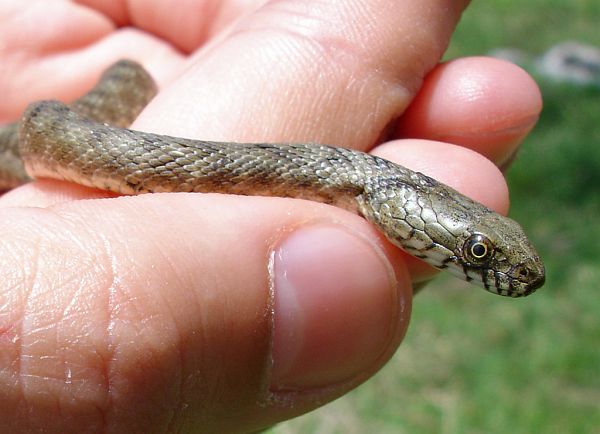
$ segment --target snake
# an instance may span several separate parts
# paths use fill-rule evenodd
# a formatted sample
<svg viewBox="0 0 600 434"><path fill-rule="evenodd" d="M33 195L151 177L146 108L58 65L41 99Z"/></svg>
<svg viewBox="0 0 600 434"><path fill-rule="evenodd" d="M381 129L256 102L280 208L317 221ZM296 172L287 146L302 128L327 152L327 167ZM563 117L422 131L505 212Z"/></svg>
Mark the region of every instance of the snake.
<svg viewBox="0 0 600 434"><path fill-rule="evenodd" d="M69 105L53 100L35 102L29 105L19 122L0 128L0 166L0 186L6 189L40 178L58 179L126 195L166 192L187 192L286 197L315 201L339 207L359 215L375 226L392 243L414 257L496 294L515 298L529 295L545 283L545 268L538 254L519 223L494 211L428 176L371 154L345 148L313 143L247 143L207 141L174 137L133 130L127 128L157 92L157 86L148 72L135 61L121 60L106 70L92 90Z"/></svg>

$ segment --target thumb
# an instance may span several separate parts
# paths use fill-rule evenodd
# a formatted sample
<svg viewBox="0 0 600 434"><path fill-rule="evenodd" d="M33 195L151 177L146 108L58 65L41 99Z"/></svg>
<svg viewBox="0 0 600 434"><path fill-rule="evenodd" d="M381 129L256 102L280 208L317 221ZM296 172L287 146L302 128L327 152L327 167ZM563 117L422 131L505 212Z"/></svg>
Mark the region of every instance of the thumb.
<svg viewBox="0 0 600 434"><path fill-rule="evenodd" d="M255 430L310 410L345 393L374 373L391 355L405 332L410 311L410 283L397 252L389 251L380 236L360 217L319 204L295 200L215 195L158 194L132 197L75 201L44 208L1 208L0 263L0 329L6 338L0 339L1 372L13 379L2 383L10 402L0 408L0 420L21 427L43 427L52 432L72 432L95 426L118 432L149 432L164 426L164 430L233 432Z"/></svg>

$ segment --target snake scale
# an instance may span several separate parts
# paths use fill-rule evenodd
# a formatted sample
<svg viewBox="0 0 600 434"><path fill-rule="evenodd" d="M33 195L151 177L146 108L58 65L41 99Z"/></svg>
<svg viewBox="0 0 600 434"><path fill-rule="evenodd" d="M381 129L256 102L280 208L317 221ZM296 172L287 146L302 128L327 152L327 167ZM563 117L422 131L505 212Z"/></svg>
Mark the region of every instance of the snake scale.
<svg viewBox="0 0 600 434"><path fill-rule="evenodd" d="M0 129L0 164L8 169L0 178L0 187L11 188L32 178L55 178L125 194L156 192L214 192L231 194L293 197L327 203L357 213L373 224L393 243L417 258L500 295L519 297L532 293L545 282L545 270L539 256L518 223L493 211L429 177L381 158L354 150L317 144L225 143L169 137L126 129L156 92L155 83L142 67L132 61L122 60L105 72L94 89L68 106L56 101L44 101L30 104L19 123Z"/></svg>

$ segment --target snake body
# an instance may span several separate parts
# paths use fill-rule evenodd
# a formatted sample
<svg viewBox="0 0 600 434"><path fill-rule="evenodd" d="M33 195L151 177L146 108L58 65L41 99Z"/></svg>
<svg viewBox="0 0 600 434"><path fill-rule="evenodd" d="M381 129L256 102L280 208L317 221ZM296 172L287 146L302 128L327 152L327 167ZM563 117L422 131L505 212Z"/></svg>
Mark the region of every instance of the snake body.
<svg viewBox="0 0 600 434"><path fill-rule="evenodd" d="M141 111L156 94L157 88L153 79L146 70L136 63L128 60L120 60L104 71L97 85L87 93L70 104L71 109L82 116L100 123L105 123L118 127L127 127L132 123ZM20 153L18 132L20 123L16 122L0 128L0 190L8 190L32 180L24 168Z"/></svg>
<svg viewBox="0 0 600 434"><path fill-rule="evenodd" d="M381 158L357 151L318 144L258 144L226 143L178 138L147 133L109 125L100 117L89 116L84 110L77 113L62 103L51 101L30 104L20 123L19 153L30 176L62 179L88 186L128 194L155 192L213 192L233 194L293 197L327 203L358 213L376 226L390 241L416 257L498 294L514 297L529 295L543 284L545 272L542 262L518 223L493 211L429 177ZM128 68L141 68L126 61ZM97 87L103 88L102 79Z"/></svg>

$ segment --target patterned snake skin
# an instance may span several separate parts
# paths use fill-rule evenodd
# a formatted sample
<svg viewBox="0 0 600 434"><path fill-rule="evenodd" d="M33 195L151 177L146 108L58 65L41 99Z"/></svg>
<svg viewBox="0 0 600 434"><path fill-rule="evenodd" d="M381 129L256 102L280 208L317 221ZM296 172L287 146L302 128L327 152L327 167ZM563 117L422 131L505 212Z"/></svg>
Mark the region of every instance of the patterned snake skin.
<svg viewBox="0 0 600 434"><path fill-rule="evenodd" d="M292 197L328 203L358 213L381 230L391 242L435 267L477 284L494 293L512 297L528 295L544 284L545 272L542 262L518 223L491 210L427 176L377 157L357 151L315 144L255 144L221 143L164 136L120 128L131 121L155 93L154 84L140 66L128 61L121 61L107 72L93 91L69 107L56 101L35 102L26 110L21 123L17 152L30 176L62 179L88 186L126 194L153 192L213 192L233 194ZM138 95L131 111L121 109L131 98L128 94ZM137 76L145 77L141 85Z"/></svg>

